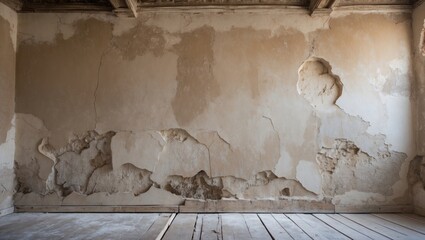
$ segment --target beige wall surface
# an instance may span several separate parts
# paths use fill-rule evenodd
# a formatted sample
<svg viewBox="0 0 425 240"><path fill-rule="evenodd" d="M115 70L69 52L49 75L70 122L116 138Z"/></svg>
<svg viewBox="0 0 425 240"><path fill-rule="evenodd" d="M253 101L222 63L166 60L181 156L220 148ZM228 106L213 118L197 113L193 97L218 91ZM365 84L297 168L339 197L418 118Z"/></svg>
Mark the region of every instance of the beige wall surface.
<svg viewBox="0 0 425 240"><path fill-rule="evenodd" d="M19 15L16 94L16 124L17 128L16 167L18 190L15 199L17 205L148 205L181 204L186 199L213 200L294 200L327 202L342 206L373 206L410 204L407 176L410 162L417 155L414 110L412 44L411 14L399 12L383 13L353 13L335 12L330 16L311 17L304 12L262 10L217 12L201 10L184 12L180 11L144 12L136 19L119 18L102 14L71 14L27 13Z"/></svg>
<svg viewBox="0 0 425 240"><path fill-rule="evenodd" d="M409 177L410 183L412 185L413 193L413 202L417 212L425 215L425 161L423 157L425 153L425 39L424 41L425 33L425 4L423 3L415 9L412 16L413 36L414 60L414 64L417 89L416 90L417 103L418 133L417 143L418 149L418 157L411 164L412 173Z"/></svg>
<svg viewBox="0 0 425 240"><path fill-rule="evenodd" d="M15 133L14 117L15 107L15 65L16 51L17 25L17 16L15 12L0 2L0 101L1 105L0 112L0 213L4 213L9 208L13 206L14 182L15 177L14 174Z"/></svg>

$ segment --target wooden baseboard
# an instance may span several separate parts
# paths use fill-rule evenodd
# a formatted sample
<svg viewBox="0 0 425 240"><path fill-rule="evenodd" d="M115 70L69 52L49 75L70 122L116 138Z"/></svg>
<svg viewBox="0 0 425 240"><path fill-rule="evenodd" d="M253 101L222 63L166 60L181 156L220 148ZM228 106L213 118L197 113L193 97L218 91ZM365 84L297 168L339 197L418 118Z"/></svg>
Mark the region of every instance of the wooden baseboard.
<svg viewBox="0 0 425 240"><path fill-rule="evenodd" d="M72 206L26 206L18 205L15 206L16 212L34 212L71 213L106 213L110 212L121 213L138 213L159 212L163 213L168 212L173 213L178 212L179 208L178 206L150 206L146 205L142 206L80 206L76 206L78 205Z"/></svg>
<svg viewBox="0 0 425 240"><path fill-rule="evenodd" d="M413 206L409 205L380 205L364 206L336 205L335 208L335 212L338 213L412 213L415 211L414 210Z"/></svg>
<svg viewBox="0 0 425 240"><path fill-rule="evenodd" d="M228 200L206 201L186 200L184 205L179 206L179 211L183 213L198 212L246 212L253 212L257 213L261 212L290 213L333 213L335 210L333 204L321 201L292 200Z"/></svg>
<svg viewBox="0 0 425 240"><path fill-rule="evenodd" d="M261 213L353 213L411 213L415 212L425 216L425 209L414 208L410 205L404 205L360 206L333 205L332 203L320 201L312 201L298 200L294 201L288 200L256 200L252 201L248 200L212 200L208 201L186 200L184 205L162 206L155 206L141 205L133 206L129 205L125 206L98 206L76 205L71 206L67 205L45 206L29 206L19 205L15 206L15 212L50 212L73 213L106 213L110 212L123 213L135 213L162 212L175 213L179 212L184 213L229 213L233 212L248 213L250 212Z"/></svg>
<svg viewBox="0 0 425 240"><path fill-rule="evenodd" d="M2 209L0 211L0 217L2 217L12 213L14 213L15 209L13 206L8 208Z"/></svg>

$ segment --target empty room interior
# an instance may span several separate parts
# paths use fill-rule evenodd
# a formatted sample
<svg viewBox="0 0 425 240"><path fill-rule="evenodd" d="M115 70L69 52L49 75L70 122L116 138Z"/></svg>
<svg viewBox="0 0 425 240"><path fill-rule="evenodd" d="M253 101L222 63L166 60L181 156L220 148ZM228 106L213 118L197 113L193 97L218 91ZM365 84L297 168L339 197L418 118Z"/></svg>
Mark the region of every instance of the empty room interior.
<svg viewBox="0 0 425 240"><path fill-rule="evenodd" d="M425 239L425 0L0 0L0 239L262 239Z"/></svg>

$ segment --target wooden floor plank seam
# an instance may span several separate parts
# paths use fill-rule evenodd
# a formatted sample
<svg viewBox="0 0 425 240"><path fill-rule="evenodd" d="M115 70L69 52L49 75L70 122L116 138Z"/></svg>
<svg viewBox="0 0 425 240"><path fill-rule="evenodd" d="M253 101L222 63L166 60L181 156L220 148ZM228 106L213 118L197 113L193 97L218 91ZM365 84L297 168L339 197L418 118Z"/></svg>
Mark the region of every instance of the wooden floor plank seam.
<svg viewBox="0 0 425 240"><path fill-rule="evenodd" d="M282 214L286 217L300 229L301 229L302 232L312 239L314 238L311 236L301 227L294 221L292 221L294 220L290 218L289 219L288 214Z"/></svg>
<svg viewBox="0 0 425 240"><path fill-rule="evenodd" d="M264 223L263 221L258 214L256 214L262 224L272 239L272 240L276 240L275 239L273 236L270 232L270 231Z"/></svg>
<svg viewBox="0 0 425 240"><path fill-rule="evenodd" d="M372 214L372 215L384 220L385 220L398 225L402 227L406 228L419 233L425 236L425 231L423 232L419 231L414 228L410 226L407 225L409 224L401 224L401 223L394 220L389 219L377 214Z"/></svg>
<svg viewBox="0 0 425 240"><path fill-rule="evenodd" d="M425 224L425 217L420 216L415 214L399 214L407 217L408 217L417 221L423 224Z"/></svg>
<svg viewBox="0 0 425 240"><path fill-rule="evenodd" d="M313 218L314 217L326 225L338 232L350 239L354 239L352 238L343 232L331 225L319 218L314 215L316 214L312 214Z"/></svg>
<svg viewBox="0 0 425 240"><path fill-rule="evenodd" d="M332 218L331 218L324 214L313 214L314 217L321 221L325 224L344 235L349 238L352 239L373 239L369 237L360 232L355 229L340 222ZM349 234L338 228L336 227L338 226L334 226L335 222L340 225L351 233L352 234ZM329 222L328 222L322 218L326 218L327 217ZM331 221L334 221L334 224L331 223Z"/></svg>
<svg viewBox="0 0 425 240"><path fill-rule="evenodd" d="M373 229L368 228L352 220L345 217L340 214L326 214L330 217L348 226L349 224L354 230L354 226L358 227L363 228L363 232L365 230L369 231L368 235L372 234L373 238L371 239L391 239L386 236L378 232ZM344 219L344 223L343 221Z"/></svg>
<svg viewBox="0 0 425 240"><path fill-rule="evenodd" d="M384 235L391 239L406 239L406 237L410 237L408 238L412 240L415 239L422 240L423 238L416 235L406 234L405 232L401 232L400 229L394 229L394 227L391 227L387 225L384 225L385 221L383 221L376 220L380 218L375 218L375 219L369 214L343 214L343 216L347 217L354 221L358 222L358 223L363 225L366 227L370 228L374 226L380 229L379 232Z"/></svg>
<svg viewBox="0 0 425 240"><path fill-rule="evenodd" d="M402 235L409 236L409 238L416 239L421 239L421 240L425 238L425 235L419 232L410 229L382 218L377 217L372 214L364 215L364 217L365 217L384 227L392 230L401 234Z"/></svg>
<svg viewBox="0 0 425 240"><path fill-rule="evenodd" d="M194 230L192 236L191 240L200 239L201 239L202 234L203 220L203 215L201 214L197 214L195 222ZM198 224L200 224L199 228L198 225Z"/></svg>
<svg viewBox="0 0 425 240"><path fill-rule="evenodd" d="M390 236L384 234L375 230L376 229L371 228L371 226L366 226L366 225L352 219L348 217L344 214L338 214L341 216L349 220L366 228L370 230L378 233L385 236L386 237L392 240L393 240L395 239Z"/></svg>
<svg viewBox="0 0 425 240"><path fill-rule="evenodd" d="M175 218L177 214L175 213L173 213L170 217L166 224L159 234L156 238L155 240L161 240L164 236L168 230Z"/></svg>

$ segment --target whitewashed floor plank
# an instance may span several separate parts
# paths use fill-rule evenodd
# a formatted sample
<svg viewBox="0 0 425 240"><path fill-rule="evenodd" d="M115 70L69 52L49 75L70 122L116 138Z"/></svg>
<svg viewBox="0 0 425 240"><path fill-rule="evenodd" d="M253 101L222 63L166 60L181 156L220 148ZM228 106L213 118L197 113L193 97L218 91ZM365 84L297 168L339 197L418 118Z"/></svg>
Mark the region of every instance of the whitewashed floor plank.
<svg viewBox="0 0 425 240"><path fill-rule="evenodd" d="M163 238L163 240L174 240L179 239L184 240L188 240L192 239L193 235L195 229L194 229L196 221L197 214L178 214L175 218L168 230L165 234Z"/></svg>
<svg viewBox="0 0 425 240"><path fill-rule="evenodd" d="M248 227L248 229L252 238L252 239L259 240L272 240L271 236L270 235L265 227L257 215L258 214L243 214L243 216Z"/></svg>
<svg viewBox="0 0 425 240"><path fill-rule="evenodd" d="M425 236L409 229L400 226L374 216L367 214L342 214L342 216L346 217L366 227L374 230L392 239L404 239L419 240L423 240Z"/></svg>
<svg viewBox="0 0 425 240"><path fill-rule="evenodd" d="M158 236L165 226L170 218L171 214L167 213L163 213L159 215L154 222L143 234L140 239L154 239Z"/></svg>
<svg viewBox="0 0 425 240"><path fill-rule="evenodd" d="M226 240L247 239L252 239L244 218L243 218L242 214L241 214L235 213L237 214L220 214L222 221L222 227L223 239Z"/></svg>
<svg viewBox="0 0 425 240"><path fill-rule="evenodd" d="M288 233L291 237L298 240L298 239L307 240L311 240L312 238L305 232L295 223L285 215L283 214L272 214L272 215L276 220Z"/></svg>
<svg viewBox="0 0 425 240"><path fill-rule="evenodd" d="M327 216L336 220L358 231L359 232L363 233L363 234L368 236L372 239L377 240L388 240L389 238L377 232L363 226L354 221L351 220L338 214L327 214Z"/></svg>
<svg viewBox="0 0 425 240"><path fill-rule="evenodd" d="M204 217L203 218L202 236L201 239L204 240L218 240L222 239L222 234L221 230L222 226L221 217L219 214L206 214L202 216Z"/></svg>
<svg viewBox="0 0 425 240"><path fill-rule="evenodd" d="M370 240L373 239L356 230L332 218L331 218L325 214L314 214L315 217L319 219L326 224L340 232L352 239L361 240Z"/></svg>
<svg viewBox="0 0 425 240"><path fill-rule="evenodd" d="M259 217L274 239L294 239L289 234L277 221L271 214L258 214Z"/></svg>
<svg viewBox="0 0 425 240"><path fill-rule="evenodd" d="M342 239L350 239L344 235L336 230L330 227L321 221L310 214L288 214L285 216L287 216L293 221L308 234L311 238L316 239Z"/></svg>
<svg viewBox="0 0 425 240"><path fill-rule="evenodd" d="M423 234L425 234L425 223L422 223L408 217L402 216L404 215L392 214L372 214L378 217L394 223L410 229L414 230Z"/></svg>

